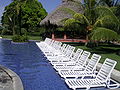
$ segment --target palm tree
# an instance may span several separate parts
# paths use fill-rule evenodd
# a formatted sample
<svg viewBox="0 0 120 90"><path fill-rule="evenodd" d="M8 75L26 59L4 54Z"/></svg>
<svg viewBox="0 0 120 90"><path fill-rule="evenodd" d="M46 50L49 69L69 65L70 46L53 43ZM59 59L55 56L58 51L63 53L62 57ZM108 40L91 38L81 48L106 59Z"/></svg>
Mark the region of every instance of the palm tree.
<svg viewBox="0 0 120 90"><path fill-rule="evenodd" d="M86 26L85 31L86 29L87 34L86 37L87 41L88 39L95 40L116 40L118 35L117 32L119 32L120 27L120 23L118 19L113 12L108 6L104 6L98 5L101 3L96 1L96 0L84 0L84 2L83 6L85 9L84 14L76 13L73 17L74 20L75 18L74 22L75 20L77 24L78 23L85 24Z"/></svg>
<svg viewBox="0 0 120 90"><path fill-rule="evenodd" d="M120 4L119 1L120 0L99 0L99 4L102 5L110 7L116 6Z"/></svg>

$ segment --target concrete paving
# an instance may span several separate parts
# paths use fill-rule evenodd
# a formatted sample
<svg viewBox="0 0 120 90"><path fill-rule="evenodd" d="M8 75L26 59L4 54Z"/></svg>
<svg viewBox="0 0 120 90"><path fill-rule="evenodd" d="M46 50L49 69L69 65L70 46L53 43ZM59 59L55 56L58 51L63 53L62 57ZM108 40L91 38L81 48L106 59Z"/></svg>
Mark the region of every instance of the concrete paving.
<svg viewBox="0 0 120 90"><path fill-rule="evenodd" d="M18 75L9 69L0 65L0 90L23 90L23 86L21 80Z"/></svg>
<svg viewBox="0 0 120 90"><path fill-rule="evenodd" d="M13 87L13 83L12 79L8 74L8 73L1 68L0 69L0 90L14 90Z"/></svg>

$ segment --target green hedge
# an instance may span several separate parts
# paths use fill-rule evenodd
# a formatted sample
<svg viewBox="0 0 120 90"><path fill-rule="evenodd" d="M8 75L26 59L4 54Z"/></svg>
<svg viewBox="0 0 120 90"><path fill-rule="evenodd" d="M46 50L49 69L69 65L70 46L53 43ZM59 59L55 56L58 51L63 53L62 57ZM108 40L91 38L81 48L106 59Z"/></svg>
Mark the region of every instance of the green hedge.
<svg viewBox="0 0 120 90"><path fill-rule="evenodd" d="M26 35L21 35L23 36L18 35L14 35L12 38L13 42L28 42L29 39L28 38Z"/></svg>

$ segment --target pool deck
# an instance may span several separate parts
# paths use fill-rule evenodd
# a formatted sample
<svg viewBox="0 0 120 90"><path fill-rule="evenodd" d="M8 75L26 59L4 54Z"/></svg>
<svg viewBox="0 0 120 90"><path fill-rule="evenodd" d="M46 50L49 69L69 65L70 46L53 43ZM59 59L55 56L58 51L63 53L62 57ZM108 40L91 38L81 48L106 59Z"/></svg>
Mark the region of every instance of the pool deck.
<svg viewBox="0 0 120 90"><path fill-rule="evenodd" d="M0 65L0 90L24 90L23 87L21 80L17 74L11 70L5 67Z"/></svg>

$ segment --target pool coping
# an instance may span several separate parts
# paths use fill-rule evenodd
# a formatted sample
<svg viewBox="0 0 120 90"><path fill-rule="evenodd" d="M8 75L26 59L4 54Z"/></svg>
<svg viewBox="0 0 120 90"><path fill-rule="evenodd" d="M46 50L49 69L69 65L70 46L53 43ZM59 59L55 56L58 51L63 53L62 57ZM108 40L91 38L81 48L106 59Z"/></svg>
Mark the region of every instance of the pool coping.
<svg viewBox="0 0 120 90"><path fill-rule="evenodd" d="M13 81L13 86L14 90L24 90L22 82L20 78L16 73L9 69L1 65L0 66L5 72L7 72L12 79Z"/></svg>
<svg viewBox="0 0 120 90"><path fill-rule="evenodd" d="M119 71L115 69L112 71L111 78L113 79L119 83L120 83L120 71ZM99 70L101 68L102 64L100 63L98 63L97 66L97 70Z"/></svg>
<svg viewBox="0 0 120 90"><path fill-rule="evenodd" d="M41 42L43 40L31 40L30 38L29 42ZM14 43L12 40L12 39L6 38L0 38L0 39L5 40L11 40L12 43L13 42ZM18 43L19 43L19 42L18 41Z"/></svg>

